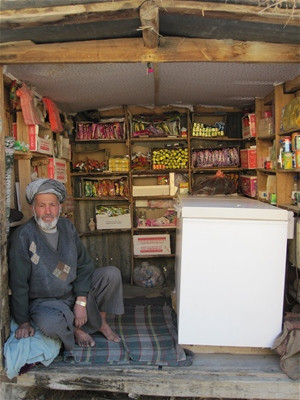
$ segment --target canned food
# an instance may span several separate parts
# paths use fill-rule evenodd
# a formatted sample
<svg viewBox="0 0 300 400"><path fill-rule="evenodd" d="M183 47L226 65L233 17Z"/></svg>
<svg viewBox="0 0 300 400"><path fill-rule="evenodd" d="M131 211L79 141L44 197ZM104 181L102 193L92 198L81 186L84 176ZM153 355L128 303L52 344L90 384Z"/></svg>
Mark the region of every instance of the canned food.
<svg viewBox="0 0 300 400"><path fill-rule="evenodd" d="M292 149L291 144L291 137L287 136L289 137L283 137L282 140L283 148L283 152L291 152Z"/></svg>
<svg viewBox="0 0 300 400"><path fill-rule="evenodd" d="M293 167L293 157L292 152L283 152L282 155L282 159L283 169L292 169Z"/></svg>

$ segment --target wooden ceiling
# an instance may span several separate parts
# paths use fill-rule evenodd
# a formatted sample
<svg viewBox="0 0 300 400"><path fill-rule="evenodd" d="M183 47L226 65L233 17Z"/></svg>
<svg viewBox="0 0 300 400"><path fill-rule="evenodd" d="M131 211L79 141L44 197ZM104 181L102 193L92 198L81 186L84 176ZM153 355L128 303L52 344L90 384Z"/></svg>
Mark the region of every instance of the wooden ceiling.
<svg viewBox="0 0 300 400"><path fill-rule="evenodd" d="M0 15L0 63L8 66L12 64L87 63L152 63L154 71L156 96L153 102L159 102L159 78L158 67L160 63L205 63L209 69L209 62L220 63L220 67L225 63L272 63L288 65L299 63L300 59L300 4L299 0L276 1L270 0L246 0L184 1L168 0L96 1L46 0L42 1L26 0L2 0ZM289 76L287 71L286 81L296 76Z"/></svg>

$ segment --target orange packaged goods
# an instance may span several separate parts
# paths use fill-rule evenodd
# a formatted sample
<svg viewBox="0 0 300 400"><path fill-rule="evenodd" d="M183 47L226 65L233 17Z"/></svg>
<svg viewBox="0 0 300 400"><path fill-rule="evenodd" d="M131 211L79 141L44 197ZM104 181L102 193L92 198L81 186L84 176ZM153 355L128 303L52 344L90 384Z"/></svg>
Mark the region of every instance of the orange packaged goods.
<svg viewBox="0 0 300 400"><path fill-rule="evenodd" d="M59 111L56 105L53 101L46 97L43 97L43 101L46 107L48 112L51 129L54 132L59 133L63 131L63 129L60 118Z"/></svg>
<svg viewBox="0 0 300 400"><path fill-rule="evenodd" d="M257 167L257 159L256 148L251 148L249 149L244 149L240 150L240 154L241 166L242 168L251 169L256 169Z"/></svg>
<svg viewBox="0 0 300 400"><path fill-rule="evenodd" d="M245 115L242 119L242 134L243 138L244 138L256 137L256 115L253 113Z"/></svg>

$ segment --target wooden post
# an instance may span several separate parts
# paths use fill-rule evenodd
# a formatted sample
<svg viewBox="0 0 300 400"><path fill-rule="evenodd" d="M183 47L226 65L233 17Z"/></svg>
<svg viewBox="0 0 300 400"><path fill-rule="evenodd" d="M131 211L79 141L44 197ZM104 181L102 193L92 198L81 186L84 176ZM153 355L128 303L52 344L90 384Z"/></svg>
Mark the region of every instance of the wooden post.
<svg viewBox="0 0 300 400"><path fill-rule="evenodd" d="M140 8L140 14L141 26L145 47L152 49L158 47L159 39L159 10L154 1L150 0L143 3Z"/></svg>
<svg viewBox="0 0 300 400"><path fill-rule="evenodd" d="M9 320L8 297L8 279L7 256L7 234L6 230L7 226L6 217L6 192L5 169L5 143L4 136L5 138L4 121L5 117L4 102L4 88L3 69L0 65L0 193L1 197L0 206L0 276L0 292L1 296L0 303L1 304L0 309L0 373L3 368L3 345L9 333Z"/></svg>

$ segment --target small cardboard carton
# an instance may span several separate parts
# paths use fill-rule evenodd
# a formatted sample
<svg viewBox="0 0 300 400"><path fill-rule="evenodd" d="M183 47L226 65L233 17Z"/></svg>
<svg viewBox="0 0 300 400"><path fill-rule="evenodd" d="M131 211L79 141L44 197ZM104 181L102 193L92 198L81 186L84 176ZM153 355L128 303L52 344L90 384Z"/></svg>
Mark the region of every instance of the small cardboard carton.
<svg viewBox="0 0 300 400"><path fill-rule="evenodd" d="M247 138L256 137L256 115L253 113L249 114L248 114L243 117L242 118L242 134L243 138Z"/></svg>
<svg viewBox="0 0 300 400"><path fill-rule="evenodd" d="M158 234L156 235L134 235L133 238L134 255L166 255L171 254L170 241L170 234Z"/></svg>

